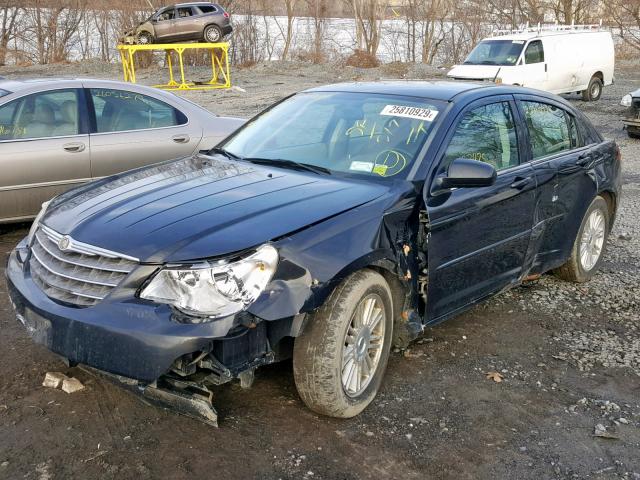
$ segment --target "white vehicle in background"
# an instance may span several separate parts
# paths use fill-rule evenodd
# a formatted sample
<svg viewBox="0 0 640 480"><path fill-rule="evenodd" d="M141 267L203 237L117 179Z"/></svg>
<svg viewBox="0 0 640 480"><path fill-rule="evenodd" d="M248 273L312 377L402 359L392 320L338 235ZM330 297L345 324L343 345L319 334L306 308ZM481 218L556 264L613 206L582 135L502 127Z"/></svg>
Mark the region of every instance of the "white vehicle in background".
<svg viewBox="0 0 640 480"><path fill-rule="evenodd" d="M611 32L601 29L600 25L582 25L562 26L558 25L549 27L524 28L520 30L498 31L492 36L481 41L469 55L463 64L454 66L446 76L459 80L488 80L494 82L535 88L557 94L579 92L586 102L600 99L603 87L614 83L614 46Z"/></svg>

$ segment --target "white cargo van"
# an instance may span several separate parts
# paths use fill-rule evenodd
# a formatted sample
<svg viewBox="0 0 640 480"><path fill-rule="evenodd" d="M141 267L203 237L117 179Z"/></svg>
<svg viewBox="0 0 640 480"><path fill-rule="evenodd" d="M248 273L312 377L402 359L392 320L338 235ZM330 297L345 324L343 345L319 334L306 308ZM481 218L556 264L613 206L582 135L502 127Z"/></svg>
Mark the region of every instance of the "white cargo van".
<svg viewBox="0 0 640 480"><path fill-rule="evenodd" d="M558 94L575 92L582 93L583 99L589 101L598 100L602 92L602 88L613 83L614 67L614 46L611 33L601 29L599 25L530 27L515 31L498 31L492 36L481 41L469 55L463 64L454 66L448 73L448 77L461 80L487 80L495 82L536 88Z"/></svg>

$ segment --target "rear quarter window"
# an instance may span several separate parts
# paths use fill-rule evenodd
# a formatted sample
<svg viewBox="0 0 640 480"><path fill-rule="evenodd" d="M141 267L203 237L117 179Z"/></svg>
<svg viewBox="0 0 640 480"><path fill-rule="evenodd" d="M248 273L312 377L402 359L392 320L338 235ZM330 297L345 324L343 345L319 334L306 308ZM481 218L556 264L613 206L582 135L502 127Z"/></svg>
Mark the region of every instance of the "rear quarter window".
<svg viewBox="0 0 640 480"><path fill-rule="evenodd" d="M217 12L217 9L213 6L200 6L196 8L198 8L202 14L206 14L213 13Z"/></svg>

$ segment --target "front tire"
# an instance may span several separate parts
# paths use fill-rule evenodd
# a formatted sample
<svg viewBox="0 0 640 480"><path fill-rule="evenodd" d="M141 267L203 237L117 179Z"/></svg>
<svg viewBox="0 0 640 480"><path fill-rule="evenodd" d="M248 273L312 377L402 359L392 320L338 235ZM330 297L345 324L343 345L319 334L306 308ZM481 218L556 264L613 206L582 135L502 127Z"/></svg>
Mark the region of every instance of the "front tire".
<svg viewBox="0 0 640 480"><path fill-rule="evenodd" d="M393 306L390 288L382 276L371 270L361 270L351 275L338 285L322 307L309 316L306 330L295 340L293 356L293 367L295 383L301 398L310 409L321 414L339 418L350 418L362 412L373 400L381 384L389 354L393 330Z"/></svg>
<svg viewBox="0 0 640 480"><path fill-rule="evenodd" d="M585 101L596 101L600 99L602 93L603 87L603 83L601 79L597 76L593 76L590 81L586 90L582 91L582 99Z"/></svg>
<svg viewBox="0 0 640 480"><path fill-rule="evenodd" d="M602 197L597 196L590 205L585 214L571 251L571 255L568 261L555 271L556 275L565 280L578 283L584 283L591 279L599 268L603 258L610 226L610 215L607 203Z"/></svg>
<svg viewBox="0 0 640 480"><path fill-rule="evenodd" d="M139 45L147 45L152 44L154 40L152 35L148 32L142 32L137 35L136 42Z"/></svg>

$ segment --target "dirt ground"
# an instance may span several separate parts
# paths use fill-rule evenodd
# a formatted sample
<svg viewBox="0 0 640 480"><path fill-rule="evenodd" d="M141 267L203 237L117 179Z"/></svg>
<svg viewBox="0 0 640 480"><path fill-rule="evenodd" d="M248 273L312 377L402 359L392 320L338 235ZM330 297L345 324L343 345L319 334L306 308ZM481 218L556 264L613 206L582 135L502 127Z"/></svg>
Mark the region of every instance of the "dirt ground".
<svg viewBox="0 0 640 480"><path fill-rule="evenodd" d="M640 141L628 139L622 128L620 98L640 85L640 68L623 65L616 74L616 85L605 89L601 101L585 105L575 94L569 99L587 114L604 135L619 142L623 154L624 195L601 273L591 283L578 286L562 282L549 275L503 294L457 318L429 330L406 351L392 354L382 390L370 407L359 417L344 421L318 416L306 409L295 391L290 362L260 369L254 387L246 391L234 383L218 388L214 402L222 416L219 430L145 404L126 392L77 368L67 369L57 357L32 342L14 318L6 293L4 274L0 278L0 478L51 479L243 478L252 479L362 479L401 478L483 479L506 478L640 479ZM234 72L234 84L243 90L186 94L217 113L248 117L285 95L304 88L333 81L399 77L430 78L443 73L426 67L387 66L368 71L332 66L272 63ZM11 77L69 74L117 78L117 66L85 64L72 66L23 69L0 68L0 75ZM63 371L81 378L87 389L72 395L40 386L46 371ZM3 274L6 254L27 231L28 225L5 227L0 237L0 261ZM502 373L501 384L485 378L489 370ZM610 439L593 435L597 424L604 426ZM149 70L140 74L144 82L154 80Z"/></svg>

